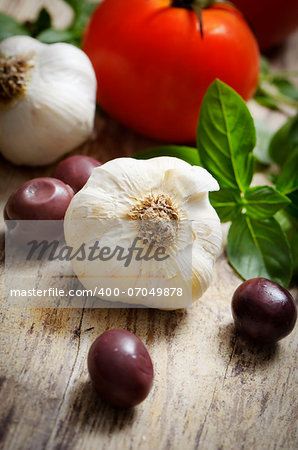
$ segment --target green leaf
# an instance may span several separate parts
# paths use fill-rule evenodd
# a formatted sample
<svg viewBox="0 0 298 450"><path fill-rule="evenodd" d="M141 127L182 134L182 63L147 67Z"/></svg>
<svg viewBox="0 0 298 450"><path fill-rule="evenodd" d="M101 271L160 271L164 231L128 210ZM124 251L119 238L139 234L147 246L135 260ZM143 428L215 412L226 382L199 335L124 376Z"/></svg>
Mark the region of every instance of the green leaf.
<svg viewBox="0 0 298 450"><path fill-rule="evenodd" d="M260 220L269 218L273 216L276 212L290 204L290 200L286 196L282 194L272 187L266 186L259 186L257 187L249 188L246 192L243 201L245 206L246 214L253 219Z"/></svg>
<svg viewBox="0 0 298 450"><path fill-rule="evenodd" d="M69 31L74 33L76 45L80 46L83 32L88 22L91 15L95 9L98 5L96 3L92 3L86 0L63 0L70 5L74 12L74 19Z"/></svg>
<svg viewBox="0 0 298 450"><path fill-rule="evenodd" d="M40 11L36 21L32 22L28 22L27 21L26 26L29 31L31 36L35 37L43 31L50 28L51 26L51 17L48 11L44 8L43 7Z"/></svg>
<svg viewBox="0 0 298 450"><path fill-rule="evenodd" d="M298 90L295 86L289 79L277 77L272 80L272 82L277 88L281 93L281 94L294 100L298 100Z"/></svg>
<svg viewBox="0 0 298 450"><path fill-rule="evenodd" d="M78 45L78 39L80 39L80 35L76 36L72 31L68 30L58 30L50 28L50 29L45 30L38 34L36 37L38 40L44 43L51 44L59 42L63 42L68 43L75 45Z"/></svg>
<svg viewBox="0 0 298 450"><path fill-rule="evenodd" d="M227 222L236 219L239 214L241 214L242 207L240 194L238 190L235 190L222 188L220 191L214 192L210 192L209 195L210 201L212 205L216 210L221 222Z"/></svg>
<svg viewBox="0 0 298 450"><path fill-rule="evenodd" d="M257 119L254 119L255 126L256 130L256 145L254 149L253 153L257 160L260 164L270 165L272 161L269 154L269 145L272 138L273 134L272 130L267 126L265 122Z"/></svg>
<svg viewBox="0 0 298 450"><path fill-rule="evenodd" d="M276 101L277 100L274 100L270 94L268 94L259 86L254 96L254 100L262 106L266 107L272 110L279 110L279 107Z"/></svg>
<svg viewBox="0 0 298 450"><path fill-rule="evenodd" d="M73 9L75 16L73 24L72 22L72 27L83 29L88 21L91 15L97 6L97 4L93 2L93 3L87 0L64 0Z"/></svg>
<svg viewBox="0 0 298 450"><path fill-rule="evenodd" d="M192 165L196 165L201 166L200 157L197 149L195 148L184 146L174 146L168 145L170 146L162 146L151 149L144 152L140 152L133 155L133 158L140 159L149 159L154 157L163 156L170 156L182 159Z"/></svg>
<svg viewBox="0 0 298 450"><path fill-rule="evenodd" d="M15 20L9 16L5 15L7 14L0 13L0 41L14 35L29 35L29 33L25 27L20 24Z"/></svg>
<svg viewBox="0 0 298 450"><path fill-rule="evenodd" d="M298 282L298 220L291 216L286 211L282 210L275 215L275 219L277 220L285 234L289 242L292 254L292 258L294 265L293 272L293 276Z"/></svg>
<svg viewBox="0 0 298 450"><path fill-rule="evenodd" d="M262 55L261 54L260 61L260 77L265 76L269 73L270 67L270 65L268 59Z"/></svg>
<svg viewBox="0 0 298 450"><path fill-rule="evenodd" d="M289 119L274 135L270 143L269 150L269 154L272 160L281 166L285 163L288 158L290 154L298 148L298 113L297 115Z"/></svg>
<svg viewBox="0 0 298 450"><path fill-rule="evenodd" d="M282 193L286 195L292 193L298 189L298 146L297 150L292 153L289 157L284 165L278 178L276 184L276 188Z"/></svg>
<svg viewBox="0 0 298 450"><path fill-rule="evenodd" d="M201 107L198 127L197 132L197 141L199 153L204 167L215 177L222 187L227 188L238 189L244 192L249 185L252 179L254 162L252 151L256 143L256 134L253 120L249 111L243 99L230 87L216 79L209 87L204 97Z"/></svg>
<svg viewBox="0 0 298 450"><path fill-rule="evenodd" d="M292 216L296 218L298 218L298 190L295 191L288 195L288 197L291 201L291 203L286 209L287 212Z"/></svg>
<svg viewBox="0 0 298 450"><path fill-rule="evenodd" d="M263 221L257 221L249 218L244 214L232 223L228 235L227 252L230 262L233 267L244 279L248 279L258 277L264 277L274 281L285 287L287 287L291 279L293 268L292 256L288 241L279 223L273 218L267 219Z"/></svg>
<svg viewBox="0 0 298 450"><path fill-rule="evenodd" d="M293 151L282 168L281 172L277 179L276 184L277 189L285 195L290 199L291 203L286 209L287 212L294 217L298 218L298 146L296 150L297 151Z"/></svg>

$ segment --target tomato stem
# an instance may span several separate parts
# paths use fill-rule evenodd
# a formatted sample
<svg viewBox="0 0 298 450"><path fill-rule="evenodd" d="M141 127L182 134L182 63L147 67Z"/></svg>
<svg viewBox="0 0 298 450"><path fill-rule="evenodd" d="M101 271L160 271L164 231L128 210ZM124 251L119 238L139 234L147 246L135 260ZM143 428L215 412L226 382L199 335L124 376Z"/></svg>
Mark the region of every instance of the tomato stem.
<svg viewBox="0 0 298 450"><path fill-rule="evenodd" d="M203 37L203 25L202 14L202 10L211 6L217 2L217 0L173 0L172 3L172 7L179 7L187 9L192 10L194 11L198 18L199 22L201 37L202 39Z"/></svg>
<svg viewBox="0 0 298 450"><path fill-rule="evenodd" d="M175 7L179 7L189 9L194 9L194 6L200 7L202 9L208 8L209 7L216 3L216 0L173 0L172 2L172 6Z"/></svg>

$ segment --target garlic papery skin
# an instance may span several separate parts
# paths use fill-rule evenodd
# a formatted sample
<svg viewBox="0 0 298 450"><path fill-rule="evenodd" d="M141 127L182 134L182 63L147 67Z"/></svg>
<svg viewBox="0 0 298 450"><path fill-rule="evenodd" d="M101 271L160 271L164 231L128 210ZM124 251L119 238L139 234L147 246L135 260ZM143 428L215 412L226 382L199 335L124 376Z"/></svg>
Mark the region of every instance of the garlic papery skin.
<svg viewBox="0 0 298 450"><path fill-rule="evenodd" d="M139 286L149 289L156 280L162 280L162 286L184 288L185 295L190 290L190 304L202 296L211 282L214 263L221 250L222 236L220 221L208 198L208 192L219 189L217 181L203 168L191 165L179 159L171 157L159 157L146 160L138 160L130 158L117 158L94 169L86 185L73 198L67 210L64 222L64 228L66 243L75 250L84 244L89 247L99 240L107 246L114 247L118 245L123 247L140 235L149 246L151 235L158 246L163 246L170 257L162 261L138 261L133 258L128 268L124 266L124 262L114 259L108 261L72 259L72 268L86 289L108 288L119 287L120 293L114 298L110 297L105 299L116 301L167 309L185 308L185 298L178 295L169 297L163 295L159 297L149 295L145 298L135 295L127 296L127 290Z"/></svg>
<svg viewBox="0 0 298 450"><path fill-rule="evenodd" d="M38 166L52 163L87 140L93 129L96 101L96 79L92 65L86 54L81 50L69 44L61 43L47 45L27 36L15 36L3 40L0 44L0 151L6 159L14 163L20 165Z"/></svg>

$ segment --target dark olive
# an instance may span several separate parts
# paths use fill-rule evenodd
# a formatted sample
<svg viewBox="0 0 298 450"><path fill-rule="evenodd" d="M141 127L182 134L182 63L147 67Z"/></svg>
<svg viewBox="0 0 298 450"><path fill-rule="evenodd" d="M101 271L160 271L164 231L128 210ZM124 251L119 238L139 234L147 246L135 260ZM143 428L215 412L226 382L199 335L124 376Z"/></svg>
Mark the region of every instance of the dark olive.
<svg viewBox="0 0 298 450"><path fill-rule="evenodd" d="M114 329L105 332L94 341L89 351L88 358L88 369L95 389L100 397L113 406L125 408L135 406L144 400L149 393L152 385L154 375L152 362L149 354L146 348L140 339L136 336L128 331L121 329Z"/></svg>
<svg viewBox="0 0 298 450"><path fill-rule="evenodd" d="M265 343L273 343L287 336L294 328L297 317L297 309L293 297L285 288L274 282L264 278L256 278L243 282L236 290L232 299L232 313L234 318L236 329L245 336L255 341Z"/></svg>
<svg viewBox="0 0 298 450"><path fill-rule="evenodd" d="M91 157L83 155L74 155L76 156L71 156L63 160L59 163L54 171L53 176L61 180L65 183L72 187L75 193L79 191L86 183L91 174L92 170L96 167L101 166L101 163L95 159Z"/></svg>
<svg viewBox="0 0 298 450"><path fill-rule="evenodd" d="M4 212L4 218L12 220L61 220L63 219L68 206L74 194L72 189L61 181L57 179L48 177L36 178L27 182L17 189L9 198L6 204Z"/></svg>

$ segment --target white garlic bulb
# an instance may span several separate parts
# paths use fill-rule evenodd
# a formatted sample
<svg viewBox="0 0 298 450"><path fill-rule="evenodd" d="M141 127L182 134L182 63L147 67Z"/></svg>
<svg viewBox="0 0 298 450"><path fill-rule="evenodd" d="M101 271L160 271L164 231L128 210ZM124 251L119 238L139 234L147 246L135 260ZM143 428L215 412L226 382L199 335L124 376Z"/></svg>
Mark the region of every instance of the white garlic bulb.
<svg viewBox="0 0 298 450"><path fill-rule="evenodd" d="M205 292L211 281L214 263L221 249L222 239L220 221L208 198L208 192L219 189L217 181L203 168L191 165L179 159L171 157L158 157L147 160L137 160L130 158L121 158L115 159L93 170L92 174L84 188L75 195L68 208L65 218L64 227L66 243L75 252L84 247L84 258L72 258L73 270L84 286L98 296L110 300L161 308L172 309L184 307L196 300ZM88 257L86 249L92 249L97 241L109 249L128 248L137 236L142 241L142 245L163 248L168 257L163 260L139 260L135 257L130 260L129 265L125 267L125 259L120 260L115 257L110 259ZM168 295L168 291L164 291L164 287L182 289L183 295L176 291L174 295ZM153 286L162 286L162 290L149 294ZM185 298L190 286L190 302ZM143 289L141 293L136 290L138 286Z"/></svg>
<svg viewBox="0 0 298 450"><path fill-rule="evenodd" d="M96 101L96 77L90 61L83 51L69 44L61 43L47 45L27 36L14 36L3 40L0 44L0 151L4 157L16 164L36 166L50 164L85 141L93 130Z"/></svg>

